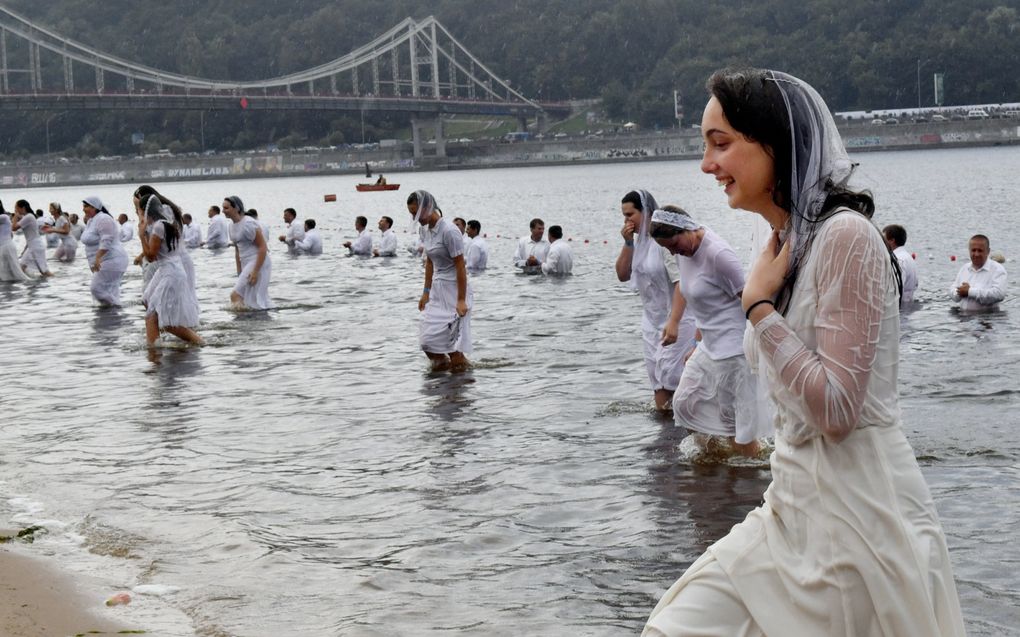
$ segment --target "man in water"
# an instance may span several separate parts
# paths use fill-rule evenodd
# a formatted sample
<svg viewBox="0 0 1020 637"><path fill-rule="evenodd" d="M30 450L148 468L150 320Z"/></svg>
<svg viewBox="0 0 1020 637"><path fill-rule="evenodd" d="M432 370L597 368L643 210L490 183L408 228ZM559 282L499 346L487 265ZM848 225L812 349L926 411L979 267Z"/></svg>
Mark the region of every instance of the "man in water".
<svg viewBox="0 0 1020 637"><path fill-rule="evenodd" d="M302 224L295 221L297 216L296 210L292 208L286 208L283 213L283 217L287 227L286 234L279 236L279 241L285 243L288 247L288 252L295 254L298 250L295 244L304 239L305 232Z"/></svg>
<svg viewBox="0 0 1020 637"><path fill-rule="evenodd" d="M135 225L126 214L120 214L118 217L118 221L120 225L119 234L119 238L122 243L126 243L132 241L135 237L136 234Z"/></svg>
<svg viewBox="0 0 1020 637"><path fill-rule="evenodd" d="M539 217L531 220L529 226L531 231L529 236L520 237L514 257L515 266L522 269L525 274L538 274L542 272L541 265L546 259L550 244L543 237L545 230L544 222Z"/></svg>
<svg viewBox="0 0 1020 637"><path fill-rule="evenodd" d="M378 223L378 227L381 232L381 237L378 248L374 250L373 254L377 257L395 257L398 245L396 234L392 229L393 219L387 216L383 216Z"/></svg>
<svg viewBox="0 0 1020 637"><path fill-rule="evenodd" d="M1004 299L1007 282L1006 270L1002 265L989 259L990 242L987 236L978 234L970 238L969 249L971 262L961 268L950 291L950 296L953 301L959 301L961 310L988 310L995 309L998 303Z"/></svg>
<svg viewBox="0 0 1020 637"><path fill-rule="evenodd" d="M344 243L343 246L349 249L351 255L364 256L372 256L372 240L371 235L367 230L367 217L363 216L357 216L355 223L355 228L358 232L358 236L353 242L349 241Z"/></svg>
<svg viewBox="0 0 1020 637"><path fill-rule="evenodd" d="M321 236L316 229L316 223L314 219L307 219L304 223L304 235L302 239L296 241L295 245L299 254L317 255L321 255L323 250L323 244Z"/></svg>
<svg viewBox="0 0 1020 637"><path fill-rule="evenodd" d="M200 247L202 243L202 235L201 230L198 225L193 223L193 219L190 214L186 213L181 216L184 224L184 243L186 248L191 249Z"/></svg>
<svg viewBox="0 0 1020 637"><path fill-rule="evenodd" d="M205 247L212 249L226 248L229 244L229 230L231 222L221 212L219 206L213 205L208 209L208 216L210 220L205 243Z"/></svg>
<svg viewBox="0 0 1020 637"><path fill-rule="evenodd" d="M562 276L570 275L572 272L572 253L568 244L562 240L563 233L561 227L557 225L552 225L548 231L548 235L550 246L546 259L541 265L542 272L547 275Z"/></svg>
<svg viewBox="0 0 1020 637"><path fill-rule="evenodd" d="M903 288L902 292L901 303L906 304L912 302L918 283L917 269L912 256L904 247L907 240L907 232L901 225L887 225L883 230L885 241L897 259L901 271Z"/></svg>
<svg viewBox="0 0 1020 637"><path fill-rule="evenodd" d="M469 220L466 226L466 234L470 240L465 249L465 263L466 267L469 272L478 272L483 271L487 268L488 250L487 243L480 234L480 222L476 220Z"/></svg>

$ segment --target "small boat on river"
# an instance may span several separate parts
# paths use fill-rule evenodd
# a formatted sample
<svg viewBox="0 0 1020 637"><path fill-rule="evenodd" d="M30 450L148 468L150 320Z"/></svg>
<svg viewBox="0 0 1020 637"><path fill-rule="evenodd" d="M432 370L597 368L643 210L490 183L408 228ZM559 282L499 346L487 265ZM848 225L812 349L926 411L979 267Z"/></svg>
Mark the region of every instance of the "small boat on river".
<svg viewBox="0 0 1020 637"><path fill-rule="evenodd" d="M356 185L356 190L359 192L388 191L398 190L401 184L366 184L362 183Z"/></svg>

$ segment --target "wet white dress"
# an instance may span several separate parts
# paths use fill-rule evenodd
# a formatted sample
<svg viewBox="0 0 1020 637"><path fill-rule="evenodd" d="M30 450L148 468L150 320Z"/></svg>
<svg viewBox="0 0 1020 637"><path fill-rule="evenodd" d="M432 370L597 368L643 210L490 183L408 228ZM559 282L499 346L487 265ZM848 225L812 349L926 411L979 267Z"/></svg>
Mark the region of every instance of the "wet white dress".
<svg viewBox="0 0 1020 637"><path fill-rule="evenodd" d="M243 215L240 220L232 224L230 232L230 238L235 244L240 256L241 270L234 288L234 292L238 293L242 298L245 307L255 310L273 309L274 305L270 299L268 292L271 276L271 260L268 249L255 285L251 285L248 280L249 276L254 269L257 261L258 250L254 242L257 234L262 232L260 225L255 219Z"/></svg>
<svg viewBox="0 0 1020 637"><path fill-rule="evenodd" d="M433 271L429 300L420 316L419 329L419 338L422 350L429 353L448 354L455 352L470 354L472 350L470 329L474 294L468 281L465 298L469 311L463 318L456 313L457 295L457 276L454 258L463 255L463 239L459 229L443 217L432 228L425 227L422 238L426 255L432 263Z"/></svg>
<svg viewBox="0 0 1020 637"><path fill-rule="evenodd" d="M120 241L118 223L108 214L100 212L94 215L87 223L80 242L85 246L87 260L90 266L95 265L96 256L101 249L106 251L100 263L100 269L93 274L90 287L93 297L103 305L119 306L121 279L128 266L128 257Z"/></svg>
<svg viewBox="0 0 1020 637"><path fill-rule="evenodd" d="M63 234L57 233L52 235L60 238L60 244L54 253L54 257L63 262L70 262L75 259L78 246L78 241L72 231L70 222L67 217L62 216L56 221L55 228L58 230L68 229L68 234Z"/></svg>
<svg viewBox="0 0 1020 637"><path fill-rule="evenodd" d="M776 448L771 458L772 483L764 495L765 503L714 545L670 588L653 611L644 632L647 637L693 635L781 635L785 637L844 637L961 636L965 634L946 543L932 499L901 427L896 384L899 336L899 301L888 250L879 232L866 218L846 210L825 222L802 264L786 317L775 312L755 325L749 360L763 369L777 410Z"/></svg>
<svg viewBox="0 0 1020 637"><path fill-rule="evenodd" d="M685 366L684 357L694 346L696 329L693 315L686 312L680 321L676 343L666 346L662 345L662 335L671 313L674 288L681 278L673 255L650 239L636 235L635 244L643 240L651 242L646 251L635 248L634 259L640 259L640 255L645 254L644 263L632 263L631 280L636 288L642 301L643 311L641 327L646 371L653 390L665 389L675 391Z"/></svg>
<svg viewBox="0 0 1020 637"><path fill-rule="evenodd" d="M23 281L28 279L27 275L23 272L18 261L17 251L13 239L11 217L4 213L0 213L0 281Z"/></svg>
<svg viewBox="0 0 1020 637"><path fill-rule="evenodd" d="M157 314L160 329L168 327L196 327L199 322L199 305L194 284L185 267L183 257L188 253L180 236L172 251L168 249L165 233L165 222L156 222L146 226L146 237L158 236L162 242L156 259L150 266L154 271L143 293L143 300L146 305L146 316Z"/></svg>
<svg viewBox="0 0 1020 637"><path fill-rule="evenodd" d="M19 222L19 228L26 240L26 246L18 261L23 267L34 269L41 274L49 271L46 261L46 243L44 238L40 235L38 219L30 213L22 216Z"/></svg>

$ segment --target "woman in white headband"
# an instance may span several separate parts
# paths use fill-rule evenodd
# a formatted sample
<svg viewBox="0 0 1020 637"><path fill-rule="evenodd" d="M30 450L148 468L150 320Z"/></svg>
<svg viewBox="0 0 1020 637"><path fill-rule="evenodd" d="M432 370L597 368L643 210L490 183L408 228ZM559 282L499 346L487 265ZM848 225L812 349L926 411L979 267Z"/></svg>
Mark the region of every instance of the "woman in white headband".
<svg viewBox="0 0 1020 637"><path fill-rule="evenodd" d="M715 73L707 84L711 95L700 128L706 145L702 166L723 187L730 206L759 214L777 230L746 278L741 303L752 330L747 356L765 377L776 409L776 448L770 459L773 482L764 495L764 504L708 549L662 597L643 631L649 637L690 635L879 636L961 636L965 634L946 543L930 493L901 427L896 382L899 334L899 294L894 260L870 217L875 207L869 194L853 190L847 182L853 170L826 104L812 87L795 77L772 71L750 69Z"/></svg>
<svg viewBox="0 0 1020 637"><path fill-rule="evenodd" d="M92 196L84 199L82 203L86 226L80 241L85 247L86 257L93 274L90 289L94 298L103 306L120 306L120 288L123 275L128 265L128 257L121 243L119 235L119 227L99 197Z"/></svg>
<svg viewBox="0 0 1020 637"><path fill-rule="evenodd" d="M235 261L238 278L231 294L231 303L237 309L260 310L272 309L274 305L271 300L268 292L271 276L271 261L268 251L268 245L260 225L254 217L248 216L240 197L230 196L223 201L222 211L225 216L233 222L230 231L230 237L235 246Z"/></svg>

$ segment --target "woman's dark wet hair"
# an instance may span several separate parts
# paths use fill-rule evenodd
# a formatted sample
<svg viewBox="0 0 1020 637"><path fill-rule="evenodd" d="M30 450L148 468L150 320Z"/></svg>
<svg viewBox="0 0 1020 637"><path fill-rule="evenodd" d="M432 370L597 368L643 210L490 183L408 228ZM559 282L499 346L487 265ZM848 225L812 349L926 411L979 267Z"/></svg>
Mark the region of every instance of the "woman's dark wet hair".
<svg viewBox="0 0 1020 637"><path fill-rule="evenodd" d="M29 211L31 213L33 209L30 204L27 200L21 199L22 200L17 200L15 205L16 209L20 208L20 209Z"/></svg>
<svg viewBox="0 0 1020 637"><path fill-rule="evenodd" d="M176 223L169 222L164 219L158 207L151 211L149 209L149 203L155 197L160 207L165 204L157 195L151 193L140 196L140 204L149 223L164 223L164 229L165 241L168 251L174 250L178 242L180 234Z"/></svg>
<svg viewBox="0 0 1020 637"><path fill-rule="evenodd" d="M645 212L642 208L641 199L640 194L636 191L630 191L621 199L621 204L627 203L631 203L638 211Z"/></svg>
<svg viewBox="0 0 1020 637"><path fill-rule="evenodd" d="M406 201L407 204L415 204L419 203L417 192L412 192L408 197Z"/></svg>
<svg viewBox="0 0 1020 637"><path fill-rule="evenodd" d="M168 205L173 212L175 218L175 222L179 229L183 228L183 214L180 207L160 193L153 187L149 185L141 185L135 191L134 196L140 199L147 195L156 195L164 205Z"/></svg>
<svg viewBox="0 0 1020 637"><path fill-rule="evenodd" d="M776 81L769 79L769 71L763 69L746 68L742 69L724 69L713 74L705 84L709 93L718 100L729 124L748 139L760 144L773 159L775 175L773 202L788 212L794 213L791 204L792 155L790 121L786 103ZM817 222L827 217L826 213L842 207L849 208L871 218L875 209L873 198L868 191L856 192L843 187L831 186Z"/></svg>

